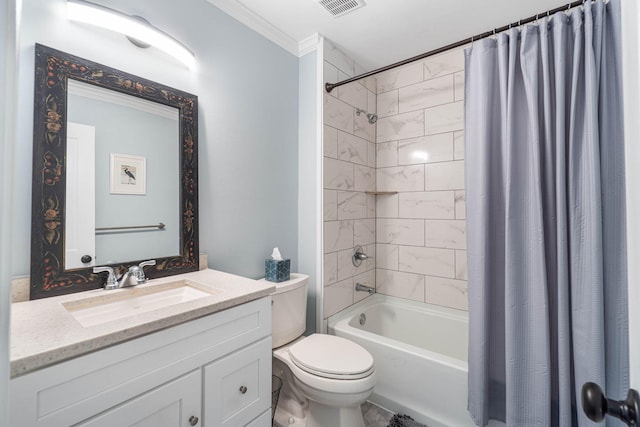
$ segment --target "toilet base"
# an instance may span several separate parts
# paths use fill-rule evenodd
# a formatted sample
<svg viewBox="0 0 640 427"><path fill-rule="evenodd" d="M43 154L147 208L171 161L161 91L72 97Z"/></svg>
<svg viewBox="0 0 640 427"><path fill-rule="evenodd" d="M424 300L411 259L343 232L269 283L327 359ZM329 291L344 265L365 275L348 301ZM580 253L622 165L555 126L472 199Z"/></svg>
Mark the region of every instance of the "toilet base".
<svg viewBox="0 0 640 427"><path fill-rule="evenodd" d="M278 405L275 414L274 418L273 427L306 427L306 416L302 418L297 417Z"/></svg>
<svg viewBox="0 0 640 427"><path fill-rule="evenodd" d="M293 374L290 368L281 360L275 357L272 360L272 372L283 380L283 384L275 416L276 425L283 427L365 427L361 407L371 393L373 388L358 393L338 394L321 391L308 386L297 379Z"/></svg>
<svg viewBox="0 0 640 427"><path fill-rule="evenodd" d="M328 406L309 400L309 409L307 415L307 420L306 427L346 426L353 427L365 427L360 405L349 407L343 407L337 408Z"/></svg>
<svg viewBox="0 0 640 427"><path fill-rule="evenodd" d="M365 427L361 406L341 408L337 411L335 407L324 407L325 405L310 401L308 405L309 407L304 410L304 418L299 418L278 405L274 419L274 426L283 427L317 427L336 426ZM299 402L291 402L295 405Z"/></svg>

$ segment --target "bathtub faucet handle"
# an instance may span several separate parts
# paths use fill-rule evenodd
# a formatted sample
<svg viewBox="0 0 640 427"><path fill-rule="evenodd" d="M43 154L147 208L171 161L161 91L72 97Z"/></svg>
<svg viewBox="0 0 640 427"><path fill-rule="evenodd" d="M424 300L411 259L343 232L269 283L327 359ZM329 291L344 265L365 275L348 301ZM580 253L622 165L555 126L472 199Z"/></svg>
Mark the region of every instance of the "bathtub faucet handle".
<svg viewBox="0 0 640 427"><path fill-rule="evenodd" d="M363 261L369 258L364 252L362 246L358 245L354 247L352 255L352 260L353 264L355 267L359 267Z"/></svg>

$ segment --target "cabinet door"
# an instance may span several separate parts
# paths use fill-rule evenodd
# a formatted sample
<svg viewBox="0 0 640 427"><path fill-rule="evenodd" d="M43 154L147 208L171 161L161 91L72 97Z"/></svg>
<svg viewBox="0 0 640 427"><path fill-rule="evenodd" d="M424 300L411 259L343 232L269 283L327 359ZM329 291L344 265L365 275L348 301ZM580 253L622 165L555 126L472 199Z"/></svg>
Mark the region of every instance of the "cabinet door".
<svg viewBox="0 0 640 427"><path fill-rule="evenodd" d="M244 426L261 414L271 406L271 338L269 337L208 365L204 369L204 415L206 427L236 426Z"/></svg>
<svg viewBox="0 0 640 427"><path fill-rule="evenodd" d="M246 427L268 427L272 426L271 410L265 411L262 415L255 419L245 426Z"/></svg>
<svg viewBox="0 0 640 427"><path fill-rule="evenodd" d="M199 418L201 417L201 370L196 370L126 402L86 421L75 425L79 427L185 427L201 425Z"/></svg>

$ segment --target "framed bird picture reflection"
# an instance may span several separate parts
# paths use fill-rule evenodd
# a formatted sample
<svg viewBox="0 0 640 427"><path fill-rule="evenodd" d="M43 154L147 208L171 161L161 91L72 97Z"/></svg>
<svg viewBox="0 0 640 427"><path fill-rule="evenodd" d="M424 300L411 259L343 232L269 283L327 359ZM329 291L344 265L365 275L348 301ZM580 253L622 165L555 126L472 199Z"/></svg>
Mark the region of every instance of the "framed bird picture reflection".
<svg viewBox="0 0 640 427"><path fill-rule="evenodd" d="M110 158L110 194L146 195L146 157L141 157L115 153L111 153Z"/></svg>

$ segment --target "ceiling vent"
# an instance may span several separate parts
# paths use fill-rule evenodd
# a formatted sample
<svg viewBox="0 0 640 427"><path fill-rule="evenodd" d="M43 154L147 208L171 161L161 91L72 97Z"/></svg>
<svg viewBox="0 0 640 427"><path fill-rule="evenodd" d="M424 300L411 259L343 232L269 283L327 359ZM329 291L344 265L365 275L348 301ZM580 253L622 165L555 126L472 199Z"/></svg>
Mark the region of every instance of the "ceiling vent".
<svg viewBox="0 0 640 427"><path fill-rule="evenodd" d="M344 15L366 5L363 0L314 0L326 9L332 16L337 17Z"/></svg>

